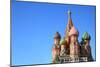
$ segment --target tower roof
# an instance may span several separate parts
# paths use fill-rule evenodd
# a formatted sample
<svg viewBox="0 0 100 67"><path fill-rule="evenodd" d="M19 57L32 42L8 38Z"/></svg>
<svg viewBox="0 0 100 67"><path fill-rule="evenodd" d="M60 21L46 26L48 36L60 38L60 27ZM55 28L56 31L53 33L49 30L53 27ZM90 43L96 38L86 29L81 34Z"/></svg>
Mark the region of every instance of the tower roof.
<svg viewBox="0 0 100 67"><path fill-rule="evenodd" d="M82 37L82 40L90 40L91 39L90 35L86 32L85 32Z"/></svg>
<svg viewBox="0 0 100 67"><path fill-rule="evenodd" d="M70 30L73 26L74 26L72 21L71 14L72 14L70 10L68 10L68 21L65 32L65 39L67 37Z"/></svg>
<svg viewBox="0 0 100 67"><path fill-rule="evenodd" d="M63 38L60 42L61 45L66 45L67 43L68 42L64 39Z"/></svg>
<svg viewBox="0 0 100 67"><path fill-rule="evenodd" d="M57 39L61 39L61 34L60 36L59 32L56 32L55 36L54 37L55 39L59 38Z"/></svg>
<svg viewBox="0 0 100 67"><path fill-rule="evenodd" d="M69 31L73 25L72 19L71 16L71 11L69 9L68 14L68 20L67 29L65 29Z"/></svg>
<svg viewBox="0 0 100 67"><path fill-rule="evenodd" d="M79 33L77 29L73 26L70 31L69 34L69 36L73 35L77 35L77 37Z"/></svg>

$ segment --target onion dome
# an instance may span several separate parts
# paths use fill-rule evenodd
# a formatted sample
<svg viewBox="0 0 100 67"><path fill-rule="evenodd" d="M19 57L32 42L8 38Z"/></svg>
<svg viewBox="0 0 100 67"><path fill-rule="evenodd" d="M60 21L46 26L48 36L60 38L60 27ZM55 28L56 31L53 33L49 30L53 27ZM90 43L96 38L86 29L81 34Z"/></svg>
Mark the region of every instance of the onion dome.
<svg viewBox="0 0 100 67"><path fill-rule="evenodd" d="M82 37L82 40L90 40L91 39L90 35L86 32L85 32Z"/></svg>
<svg viewBox="0 0 100 67"><path fill-rule="evenodd" d="M69 32L69 36L73 35L77 35L78 37L79 33L78 30L74 28L76 27L73 26Z"/></svg>
<svg viewBox="0 0 100 67"><path fill-rule="evenodd" d="M60 36L59 32L56 32L55 37L54 35L54 39L61 39L61 34Z"/></svg>
<svg viewBox="0 0 100 67"><path fill-rule="evenodd" d="M64 39L62 40L61 40L60 44L62 45L66 45L67 43L68 42Z"/></svg>

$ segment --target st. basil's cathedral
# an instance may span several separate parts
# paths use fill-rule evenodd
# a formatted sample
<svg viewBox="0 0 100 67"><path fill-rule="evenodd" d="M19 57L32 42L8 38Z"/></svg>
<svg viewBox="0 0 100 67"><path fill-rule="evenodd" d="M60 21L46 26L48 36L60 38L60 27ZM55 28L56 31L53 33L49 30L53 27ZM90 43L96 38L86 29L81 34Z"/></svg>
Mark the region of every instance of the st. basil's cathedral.
<svg viewBox="0 0 100 67"><path fill-rule="evenodd" d="M56 32L54 36L54 44L52 48L52 63L63 63L78 62L82 62L93 61L91 49L90 44L91 36L87 33L89 32L84 32L82 37L81 42L78 41L79 31L77 30L73 24L71 16L71 11L68 11L68 23L66 27L65 34L61 40L61 36L59 32Z"/></svg>

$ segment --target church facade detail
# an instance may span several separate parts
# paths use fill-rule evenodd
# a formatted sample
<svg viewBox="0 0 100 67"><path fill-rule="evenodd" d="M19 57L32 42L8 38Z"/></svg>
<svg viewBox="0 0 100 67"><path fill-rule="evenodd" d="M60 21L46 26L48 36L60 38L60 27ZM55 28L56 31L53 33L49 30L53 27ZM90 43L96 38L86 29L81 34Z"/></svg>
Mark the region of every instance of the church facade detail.
<svg viewBox="0 0 100 67"><path fill-rule="evenodd" d="M54 34L54 44L52 48L52 63L63 63L78 62L82 62L93 61L91 49L90 44L91 36L87 33L89 32L84 32L84 34L83 34L81 42L78 41L79 32L75 27L73 24L71 16L71 11L68 11L68 24L67 24L64 37L61 39L61 36L59 32L56 32L55 36Z"/></svg>

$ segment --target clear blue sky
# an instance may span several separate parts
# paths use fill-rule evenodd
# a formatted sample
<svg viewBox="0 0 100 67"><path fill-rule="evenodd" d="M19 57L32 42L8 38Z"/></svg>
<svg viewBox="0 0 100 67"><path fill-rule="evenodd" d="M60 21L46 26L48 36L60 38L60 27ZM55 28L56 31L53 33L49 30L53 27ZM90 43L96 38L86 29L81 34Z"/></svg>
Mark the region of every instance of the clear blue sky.
<svg viewBox="0 0 100 67"><path fill-rule="evenodd" d="M74 26L78 29L79 33L79 42L81 39L82 35L86 30L91 36L91 42L90 44L92 48L92 53L94 60L95 58L95 24L95 6L84 6L74 5L56 4L39 3L25 2L12 2L12 11L11 15L12 21L12 55L12 63L13 65L17 65L38 64L42 64L51 63L52 58L51 51L53 44L53 38L56 31L60 31L59 32L63 38L64 35L66 26L66 25L68 21L67 11L70 10L71 10L72 14L72 19Z"/></svg>

